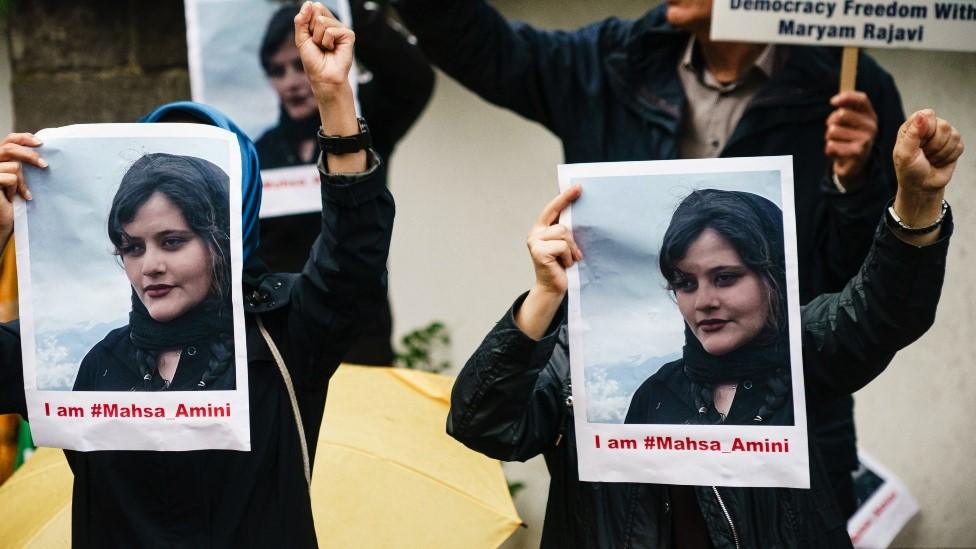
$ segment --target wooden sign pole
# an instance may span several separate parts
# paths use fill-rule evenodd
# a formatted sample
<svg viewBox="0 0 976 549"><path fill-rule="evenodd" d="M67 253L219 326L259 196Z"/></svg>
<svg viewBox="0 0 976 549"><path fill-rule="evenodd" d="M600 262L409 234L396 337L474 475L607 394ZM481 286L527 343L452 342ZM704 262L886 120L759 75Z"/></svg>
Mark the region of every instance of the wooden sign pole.
<svg viewBox="0 0 976 549"><path fill-rule="evenodd" d="M843 47L842 60L840 79L840 92L855 90L855 84L857 71L858 55L859 48L855 47Z"/></svg>

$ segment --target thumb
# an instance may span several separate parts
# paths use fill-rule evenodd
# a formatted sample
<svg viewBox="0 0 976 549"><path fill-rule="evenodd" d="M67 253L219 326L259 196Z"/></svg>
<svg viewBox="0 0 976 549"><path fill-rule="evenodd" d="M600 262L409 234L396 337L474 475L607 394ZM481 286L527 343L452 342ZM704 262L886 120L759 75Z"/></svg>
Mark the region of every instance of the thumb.
<svg viewBox="0 0 976 549"><path fill-rule="evenodd" d="M306 1L302 5L299 12L294 19L294 31L295 43L297 47L301 48L301 45L311 38L311 34L310 29L313 13L311 2Z"/></svg>

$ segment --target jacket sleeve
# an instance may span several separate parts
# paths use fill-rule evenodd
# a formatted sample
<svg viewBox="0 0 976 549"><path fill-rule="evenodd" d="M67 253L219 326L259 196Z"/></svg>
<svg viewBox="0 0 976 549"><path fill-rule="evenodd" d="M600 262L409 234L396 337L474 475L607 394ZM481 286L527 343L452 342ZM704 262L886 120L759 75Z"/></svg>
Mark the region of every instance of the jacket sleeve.
<svg viewBox="0 0 976 549"><path fill-rule="evenodd" d="M386 264L393 224L394 201L383 180L376 176L380 160L374 151L369 151L369 170L363 174L343 175L329 175L324 164L324 158L320 158L322 201L321 231L312 248L310 256L302 272L290 286L290 305L277 314L287 314L287 321L278 325L286 327L275 339L289 342L281 352L297 383L318 388L331 377L358 333L360 312L359 307L363 295L384 291L386 283Z"/></svg>
<svg viewBox="0 0 976 549"><path fill-rule="evenodd" d="M427 104L433 92L434 72L420 50L409 42L405 36L389 25L381 9L369 10L363 8L366 3L360 0L353 3L354 28L357 34L356 49L356 58L372 74L372 79L360 86L359 95L364 117L369 121L374 147L381 157L388 160L396 144L416 121Z"/></svg>
<svg viewBox="0 0 976 549"><path fill-rule="evenodd" d="M19 325L19 320L8 323L0 324L0 414L15 413L27 418L21 347Z"/></svg>
<svg viewBox="0 0 976 549"><path fill-rule="evenodd" d="M878 130L864 176L866 181L862 188L850 193L841 193L834 184L832 164L829 160L820 186L826 207L826 219L820 245L821 257L819 263L825 270L817 276L825 277L825 284L820 287L839 289L856 274L872 244L878 216L882 214L886 204L894 195L897 186L892 159L892 152L899 128L905 119L900 95L892 77L871 58L862 53L857 88L867 93L878 117Z"/></svg>
<svg viewBox="0 0 976 549"><path fill-rule="evenodd" d="M567 346L559 340L561 318L556 318L545 337L537 342L526 336L515 324L514 313L524 299L523 295L489 333L461 371L453 388L446 430L450 435L470 448L493 458L506 461L525 461L556 445L560 430L564 386L568 387L568 368L563 368L564 376L555 365L560 358L568 361Z"/></svg>
<svg viewBox="0 0 976 549"><path fill-rule="evenodd" d="M950 211L943 225L941 239L926 247L913 246L898 239L884 221L877 227L874 243L859 273L852 278L840 293L820 295L801 309L804 370L807 397L811 401L827 401L857 391L880 374L898 351L921 337L933 323L943 284L948 243L953 229Z"/></svg>
<svg viewBox="0 0 976 549"><path fill-rule="evenodd" d="M629 26L618 19L609 19L572 32L544 31L522 23L510 23L483 0L395 0L394 4L410 30L415 33L427 58L460 83L491 103L510 109L527 118L541 123L558 136L577 130L580 112L594 108L592 102L601 96L603 54L609 44L623 40Z"/></svg>

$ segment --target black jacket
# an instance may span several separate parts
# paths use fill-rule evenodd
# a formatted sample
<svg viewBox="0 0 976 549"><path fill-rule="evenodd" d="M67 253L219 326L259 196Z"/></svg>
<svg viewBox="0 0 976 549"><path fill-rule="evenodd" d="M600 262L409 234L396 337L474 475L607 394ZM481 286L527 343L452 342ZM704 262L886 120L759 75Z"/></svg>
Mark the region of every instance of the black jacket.
<svg viewBox="0 0 976 549"><path fill-rule="evenodd" d="M248 273L251 285L245 285L246 339L248 358L251 452L213 450L181 452L117 451L80 452L64 451L75 477L72 510L72 541L74 547L316 547L316 539L295 420L282 378L254 320L259 314L280 350L293 380L312 458L323 415L329 380L358 331L358 301L363 293L379 291L385 283L385 269L394 212L393 200L383 181L375 177L376 156L369 176L323 176L323 223L308 263L301 274ZM7 324L0 332L4 362L0 365L0 411L26 414L17 327Z"/></svg>
<svg viewBox="0 0 976 549"><path fill-rule="evenodd" d="M666 24L664 5L633 21L610 18L573 31L543 31L525 24L508 22L483 0L393 0L405 23L417 36L428 59L484 99L544 125L562 141L566 163L675 159L687 100L676 69L691 35ZM856 88L867 93L878 116L878 135L867 173L867 186L852 194L840 194L833 183L831 162L824 154L825 120L832 110L828 100L838 91L840 48L779 46L787 50L788 59L758 93L745 112L720 155L726 157L793 155L801 305L821 293L839 291L858 269L870 245L875 224L895 184L890 152L904 115L899 95L891 76L866 54L860 56ZM853 513L853 493L848 472L857 468L852 399L848 397L811 408L817 440L831 470L840 472L838 492L848 492L847 503Z"/></svg>
<svg viewBox="0 0 976 549"><path fill-rule="evenodd" d="M542 453L552 476L541 546L555 548L672 548L669 486L664 485L582 482L578 479L565 312L559 314L545 337L537 343L523 334L514 323L514 313L521 303L521 298L488 335L462 370L454 387L447 431L468 447L500 460L526 460ZM839 293L820 295L801 309L806 400L810 406L853 393L882 372L896 352L919 337L932 324L943 281L948 239L952 230L950 219L939 242L920 249L899 241L883 223L861 270ZM820 451L810 444L811 490L696 487L697 500L715 548L780 548L805 547L832 548L850 546L846 522L832 496ZM719 496L729 513L728 520L719 503Z"/></svg>

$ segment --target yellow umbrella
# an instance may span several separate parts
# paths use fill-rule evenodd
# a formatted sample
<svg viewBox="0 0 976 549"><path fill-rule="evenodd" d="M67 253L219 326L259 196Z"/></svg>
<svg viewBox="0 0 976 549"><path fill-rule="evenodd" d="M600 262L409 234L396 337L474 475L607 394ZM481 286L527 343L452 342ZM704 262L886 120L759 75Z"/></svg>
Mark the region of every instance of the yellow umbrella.
<svg viewBox="0 0 976 549"><path fill-rule="evenodd" d="M70 548L70 526L72 474L60 449L39 448L26 463L0 487L0 507L2 515L0 519L0 545L10 548L65 549Z"/></svg>
<svg viewBox="0 0 976 549"><path fill-rule="evenodd" d="M332 380L312 479L313 507L319 544L323 547L416 548L461 548L498 547L521 523L511 499L500 464L468 449L445 434L445 423L453 378L406 369L342 366Z"/></svg>
<svg viewBox="0 0 976 549"><path fill-rule="evenodd" d="M469 450L444 434L444 425L452 379L444 376L402 369L342 366L331 382L324 423L318 443L312 485L312 502L319 544L323 547L403 548L474 548L499 546L521 523L513 504L499 463ZM70 502L72 477L61 450L42 448L0 488L0 538L4 547L58 548L70 546Z"/></svg>

